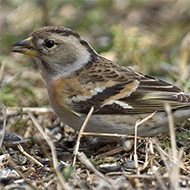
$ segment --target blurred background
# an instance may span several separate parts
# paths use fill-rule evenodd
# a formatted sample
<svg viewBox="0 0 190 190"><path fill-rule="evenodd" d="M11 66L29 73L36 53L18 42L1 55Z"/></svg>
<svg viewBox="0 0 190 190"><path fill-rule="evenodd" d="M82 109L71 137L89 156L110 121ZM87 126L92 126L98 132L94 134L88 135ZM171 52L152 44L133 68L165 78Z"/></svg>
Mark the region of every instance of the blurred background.
<svg viewBox="0 0 190 190"><path fill-rule="evenodd" d="M78 32L83 38L87 40L96 51L107 58L117 62L123 65L127 65L145 74L152 75L176 84L186 91L190 91L190 0L56 0L52 1L48 0L0 0L0 11L0 83L1 87L0 94L0 101L7 106L26 106L37 107L49 105L46 92L45 85L36 66L31 57L26 56L10 52L12 44L25 38L31 33L42 26L49 25L62 25Z"/></svg>

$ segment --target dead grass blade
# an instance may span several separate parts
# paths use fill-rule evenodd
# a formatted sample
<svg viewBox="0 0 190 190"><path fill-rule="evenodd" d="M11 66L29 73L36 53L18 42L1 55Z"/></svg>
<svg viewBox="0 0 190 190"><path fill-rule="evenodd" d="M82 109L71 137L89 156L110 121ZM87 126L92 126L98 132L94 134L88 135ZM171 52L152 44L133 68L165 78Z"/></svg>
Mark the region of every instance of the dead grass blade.
<svg viewBox="0 0 190 190"><path fill-rule="evenodd" d="M30 107L7 107L7 115L12 115L19 114L21 111L21 109L23 113L26 113L30 112L34 114L40 114L45 113L43 114L49 113L53 113L53 112L52 108L46 108Z"/></svg>
<svg viewBox="0 0 190 190"><path fill-rule="evenodd" d="M23 147L19 144L17 146L21 153L27 157L35 163L41 167L43 167L43 164L42 164L37 160L25 151Z"/></svg>
<svg viewBox="0 0 190 190"><path fill-rule="evenodd" d="M67 186L64 178L61 173L58 169L58 163L56 151L55 147L52 141L51 140L44 131L43 129L36 119L31 112L28 112L28 114L36 127L44 138L49 146L50 147L53 161L53 164L54 170L57 176L58 180L59 184L58 182L58 187L62 186L62 189L68 190L70 189L68 185Z"/></svg>
<svg viewBox="0 0 190 190"><path fill-rule="evenodd" d="M34 183L32 183L30 179L29 179L20 171L19 167L14 161L11 157L10 155L9 157L9 154L3 146L2 151L6 156L7 154L7 159L10 164L14 169L22 178L26 183L27 184L30 186L26 188L30 189L33 188L33 189L37 189L37 188Z"/></svg>
<svg viewBox="0 0 190 190"><path fill-rule="evenodd" d="M151 118L153 117L156 112L153 112L153 113L149 115L145 118L141 120L138 120L135 124L135 133L134 148L134 156L135 168L137 169L136 172L139 173L138 163L137 148L137 135L138 127L147 121Z"/></svg>
<svg viewBox="0 0 190 190"><path fill-rule="evenodd" d="M167 113L168 117L169 127L171 143L171 154L173 158L174 162L171 163L171 169L169 173L170 179L170 183L171 189L176 190L180 189L179 188L179 181L178 183L179 177L179 165L180 159L178 153L177 155L176 141L176 137L174 127L174 123L171 108L169 104L166 104L165 107L165 109Z"/></svg>
<svg viewBox="0 0 190 190"><path fill-rule="evenodd" d="M2 110L3 118L4 118L2 128L0 126L0 150L3 142L3 141L5 133L6 127L6 117L7 119L6 107L4 106L2 106Z"/></svg>
<svg viewBox="0 0 190 190"><path fill-rule="evenodd" d="M135 136L133 135L128 135L116 133L115 134L109 133L103 133L89 132L83 132L83 135L90 136L98 136L102 137L100 136L109 137L114 137L123 138L127 138L134 139ZM137 139L143 139L143 137L138 137L137 135Z"/></svg>
<svg viewBox="0 0 190 190"><path fill-rule="evenodd" d="M111 183L106 176L105 176L100 172L96 169L86 156L83 152L78 152L77 156L80 161L89 169L102 179L111 186L112 189L114 189L114 188Z"/></svg>
<svg viewBox="0 0 190 190"><path fill-rule="evenodd" d="M76 160L77 155L78 153L80 142L80 140L86 127L91 116L94 110L94 107L92 106L83 124L79 132L76 143L73 153L74 156L73 161L73 166L75 166Z"/></svg>
<svg viewBox="0 0 190 190"><path fill-rule="evenodd" d="M0 69L0 83L2 81L4 72L5 65L5 61L3 61Z"/></svg>

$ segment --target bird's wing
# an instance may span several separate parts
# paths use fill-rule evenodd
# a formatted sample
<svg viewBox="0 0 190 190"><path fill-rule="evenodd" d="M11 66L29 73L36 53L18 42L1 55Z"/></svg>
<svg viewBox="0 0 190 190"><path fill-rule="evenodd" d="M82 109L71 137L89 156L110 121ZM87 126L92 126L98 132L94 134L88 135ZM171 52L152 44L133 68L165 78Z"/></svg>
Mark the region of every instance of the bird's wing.
<svg viewBox="0 0 190 190"><path fill-rule="evenodd" d="M164 111L164 103L169 103L172 107L172 109L176 109L182 107L190 106L190 94L187 94L181 91L181 89L175 86L163 81L147 76L141 74L134 71L127 67L121 67L115 64L109 62L106 64L102 63L97 65L95 64L90 67L83 70L80 75L80 78L82 78L81 83L92 94L84 99L79 98L76 94L72 101L72 109L77 112L82 113L88 113L89 109L94 106L96 114L122 114L145 113L149 113L155 111Z"/></svg>

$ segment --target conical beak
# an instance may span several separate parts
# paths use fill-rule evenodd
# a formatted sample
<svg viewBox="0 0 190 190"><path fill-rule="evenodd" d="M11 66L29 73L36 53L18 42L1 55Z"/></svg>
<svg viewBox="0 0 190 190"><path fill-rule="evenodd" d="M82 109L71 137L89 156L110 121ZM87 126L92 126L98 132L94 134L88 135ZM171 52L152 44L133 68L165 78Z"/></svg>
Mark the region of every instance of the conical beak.
<svg viewBox="0 0 190 190"><path fill-rule="evenodd" d="M32 37L30 37L26 39L16 43L12 45L13 47L11 51L14 52L15 52L31 56L37 56L38 54L36 49L35 48L34 44L32 42Z"/></svg>

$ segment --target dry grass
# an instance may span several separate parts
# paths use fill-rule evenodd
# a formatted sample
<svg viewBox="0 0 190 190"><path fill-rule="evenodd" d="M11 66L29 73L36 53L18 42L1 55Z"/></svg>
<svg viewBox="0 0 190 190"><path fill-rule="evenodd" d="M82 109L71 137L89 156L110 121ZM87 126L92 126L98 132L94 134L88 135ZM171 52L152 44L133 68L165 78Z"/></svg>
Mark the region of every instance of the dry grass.
<svg viewBox="0 0 190 190"><path fill-rule="evenodd" d="M79 133L77 139L73 130L67 127L61 133L59 127L53 128L42 127L41 122L46 121L47 117L47 112L37 112L32 108L30 112L28 107L27 112L22 114L26 124L23 136L27 136L30 141L24 142L21 140L14 143L16 137L12 134L11 138L5 140L3 146L0 158L1 168L1 182L5 189L11 189L12 186L25 189L32 187L36 189L88 189L93 187L97 189L101 189L105 188L112 189L118 189L122 188L133 189L160 189L161 186L164 189L188 189L190 185L189 183L190 177L190 168L189 149L181 148L180 141L176 144L174 129L172 122L172 116L169 108L167 108L170 124L170 136L171 148L163 144L164 140L168 138L168 136L156 138L138 138L138 141L134 136L134 147L127 150L122 148L121 144L104 142L96 142L89 139L82 138L84 127ZM15 109L15 113L7 111L7 116L8 122L11 117L19 119L20 115ZM120 147L118 152L113 151L118 144ZM93 110L92 110L83 126L85 126ZM9 121L5 127L9 130ZM73 156L79 159L73 161ZM52 113L48 117L51 121L50 116L54 117ZM136 126L142 123L138 121ZM61 124L57 123L58 127ZM188 138L185 142L188 143Z"/></svg>
<svg viewBox="0 0 190 190"><path fill-rule="evenodd" d="M9 49L11 44L26 37L32 31L48 23L56 25L64 25L78 31L87 40L100 52L107 57L126 65L132 65L137 70L147 74L156 75L180 86L186 91L190 92L189 35L188 26L189 20L188 1L169 0L151 1L124 1L103 1L99 0L89 1L63 1L59 0L53 1L11 1L1 1L2 5L1 26L0 73L0 146L2 141L0 160L0 189L61 189L95 189L99 190L106 189L181 189L185 190L190 189L190 120L185 121L177 126L173 126L170 108L166 108L169 117L169 133L152 138L146 138L138 137L138 133L134 136L114 134L110 137L116 137L118 142L99 139L94 136L111 136L107 134L85 133L85 125L78 134L66 125L62 124L52 111L49 105L44 84L34 62L29 58L16 54L10 53ZM141 124L137 121L136 128Z"/></svg>

